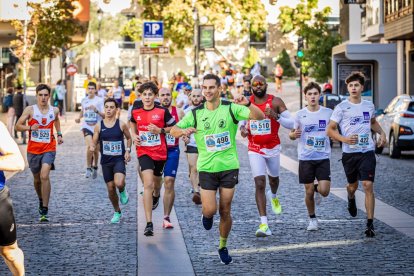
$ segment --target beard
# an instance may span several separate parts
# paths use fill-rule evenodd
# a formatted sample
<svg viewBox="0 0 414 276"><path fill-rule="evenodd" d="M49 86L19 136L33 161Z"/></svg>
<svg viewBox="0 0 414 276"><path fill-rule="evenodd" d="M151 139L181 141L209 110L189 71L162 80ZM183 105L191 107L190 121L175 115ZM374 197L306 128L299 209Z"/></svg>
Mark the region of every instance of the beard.
<svg viewBox="0 0 414 276"><path fill-rule="evenodd" d="M266 92L266 89L259 89L255 90L252 90L253 94L257 97L259 98L263 98L266 94L267 90Z"/></svg>

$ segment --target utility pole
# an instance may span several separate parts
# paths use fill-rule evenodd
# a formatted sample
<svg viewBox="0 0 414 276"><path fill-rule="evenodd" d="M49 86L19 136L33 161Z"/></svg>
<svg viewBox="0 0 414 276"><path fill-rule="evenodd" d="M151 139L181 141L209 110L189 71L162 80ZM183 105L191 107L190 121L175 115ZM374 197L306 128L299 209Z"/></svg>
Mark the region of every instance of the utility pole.
<svg viewBox="0 0 414 276"><path fill-rule="evenodd" d="M296 61L295 64L299 69L299 86L300 104L300 109L304 108L303 107L303 97L302 93L303 91L302 82L303 84L302 77L302 59L304 56L304 41L303 37L299 37L298 39L297 52L297 56L295 57Z"/></svg>

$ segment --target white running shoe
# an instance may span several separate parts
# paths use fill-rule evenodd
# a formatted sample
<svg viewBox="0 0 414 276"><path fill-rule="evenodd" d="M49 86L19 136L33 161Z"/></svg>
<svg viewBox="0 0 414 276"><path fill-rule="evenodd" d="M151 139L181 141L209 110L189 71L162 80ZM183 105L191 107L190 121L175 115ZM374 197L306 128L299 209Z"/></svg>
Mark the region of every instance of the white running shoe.
<svg viewBox="0 0 414 276"><path fill-rule="evenodd" d="M262 225L261 223L255 234L257 238L258 237L266 237L272 235L272 233L268 226L268 225L263 223Z"/></svg>
<svg viewBox="0 0 414 276"><path fill-rule="evenodd" d="M307 231L314 231L318 230L318 222L317 218L311 218L309 222L309 224L307 228Z"/></svg>
<svg viewBox="0 0 414 276"><path fill-rule="evenodd" d="M97 169L92 168L92 178L95 179L97 178Z"/></svg>
<svg viewBox="0 0 414 276"><path fill-rule="evenodd" d="M86 169L85 178L90 178L92 175L92 169L90 168L88 168Z"/></svg>

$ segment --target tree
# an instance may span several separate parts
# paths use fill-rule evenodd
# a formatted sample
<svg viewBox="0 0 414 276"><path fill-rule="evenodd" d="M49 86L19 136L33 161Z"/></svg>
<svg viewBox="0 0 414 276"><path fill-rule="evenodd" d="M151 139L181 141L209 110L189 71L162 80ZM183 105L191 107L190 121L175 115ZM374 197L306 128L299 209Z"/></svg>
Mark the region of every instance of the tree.
<svg viewBox="0 0 414 276"><path fill-rule="evenodd" d="M332 48L340 43L341 39L338 33L330 30L327 23L329 14L331 13L331 8L327 7L320 11L316 10L318 6L318 0L302 0L294 9L287 6L280 7L281 12L278 18L283 33L294 33L298 36L303 37L305 42L305 46L304 57L300 59L302 63L302 72L308 72L319 81L326 81L332 76L331 67L331 54Z"/></svg>
<svg viewBox="0 0 414 276"><path fill-rule="evenodd" d="M244 63L243 67L246 68L250 69L255 64L260 61L260 57L258 52L256 48L252 47L250 47L248 51L248 53L244 61Z"/></svg>
<svg viewBox="0 0 414 276"><path fill-rule="evenodd" d="M283 75L288 77L292 77L296 76L296 72L291 63L291 61L286 49L283 49L281 53L279 55L277 59L276 63L280 64L283 69Z"/></svg>

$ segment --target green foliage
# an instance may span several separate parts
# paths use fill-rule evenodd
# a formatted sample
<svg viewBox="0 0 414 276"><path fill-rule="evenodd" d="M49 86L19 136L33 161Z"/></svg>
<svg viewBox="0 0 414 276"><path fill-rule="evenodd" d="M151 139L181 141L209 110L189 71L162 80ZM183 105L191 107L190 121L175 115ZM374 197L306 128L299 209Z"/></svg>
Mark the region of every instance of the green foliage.
<svg viewBox="0 0 414 276"><path fill-rule="evenodd" d="M281 53L279 55L277 59L276 64L280 64L283 69L283 75L288 77L292 77L296 76L296 72L293 66L292 66L290 58L286 50L287 49L283 49Z"/></svg>
<svg viewBox="0 0 414 276"><path fill-rule="evenodd" d="M245 58L243 68L248 68L250 69L255 63L260 62L260 57L258 52L256 48L252 47L250 47L248 51L248 53L246 57Z"/></svg>
<svg viewBox="0 0 414 276"><path fill-rule="evenodd" d="M137 18L133 18L129 20L128 21L125 25L123 25L119 34L125 37L129 37L133 40L131 41L140 41L142 37L143 20Z"/></svg>
<svg viewBox="0 0 414 276"><path fill-rule="evenodd" d="M281 13L278 18L280 23L280 28L283 33L293 33L304 38L305 46L304 57L300 59L302 63L302 71L307 72L318 81L327 81L331 76L331 54L332 48L340 43L341 41L339 34L330 30L327 23L328 17L331 12L331 8L327 7L320 11L316 11L319 0L301 0L299 4L294 8L284 6L280 8Z"/></svg>

